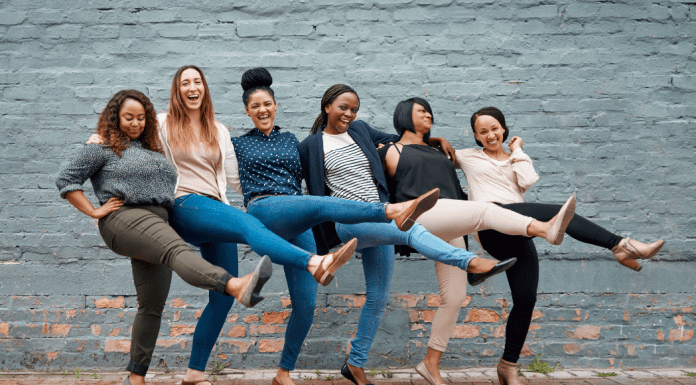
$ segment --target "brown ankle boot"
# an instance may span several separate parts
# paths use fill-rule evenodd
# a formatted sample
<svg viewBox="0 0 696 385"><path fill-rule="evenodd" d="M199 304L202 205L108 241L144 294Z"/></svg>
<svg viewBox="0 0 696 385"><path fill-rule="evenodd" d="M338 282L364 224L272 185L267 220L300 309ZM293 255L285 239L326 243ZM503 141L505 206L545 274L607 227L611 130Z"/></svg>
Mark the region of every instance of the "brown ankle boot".
<svg viewBox="0 0 696 385"><path fill-rule="evenodd" d="M522 385L517 373L517 364L506 361L501 358L497 367L497 372L500 385Z"/></svg>
<svg viewBox="0 0 696 385"><path fill-rule="evenodd" d="M640 271L643 267L634 259L648 259L654 257L664 244L664 240L659 240L649 244L646 244L627 237L627 238L622 239L620 243L612 249L616 259L621 264L636 271Z"/></svg>

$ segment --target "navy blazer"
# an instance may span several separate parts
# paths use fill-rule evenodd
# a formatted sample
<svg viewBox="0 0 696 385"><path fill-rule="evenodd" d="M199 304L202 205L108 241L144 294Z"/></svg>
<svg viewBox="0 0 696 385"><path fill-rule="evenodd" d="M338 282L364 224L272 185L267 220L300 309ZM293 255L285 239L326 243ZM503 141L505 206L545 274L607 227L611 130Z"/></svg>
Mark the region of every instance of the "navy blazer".
<svg viewBox="0 0 696 385"><path fill-rule="evenodd" d="M357 120L350 124L347 132L361 149L368 159L373 175L376 181L380 200L385 203L389 203L389 195L387 183L384 173L381 160L376 148L377 144L384 144L398 141L400 136L386 133L376 130L363 121ZM321 196L331 195L324 181L324 149L322 132L326 126L322 126L316 133L307 137L298 146L304 178L310 195ZM335 224L331 222L325 222L313 228L318 254L326 254L333 247L341 243L335 231Z"/></svg>

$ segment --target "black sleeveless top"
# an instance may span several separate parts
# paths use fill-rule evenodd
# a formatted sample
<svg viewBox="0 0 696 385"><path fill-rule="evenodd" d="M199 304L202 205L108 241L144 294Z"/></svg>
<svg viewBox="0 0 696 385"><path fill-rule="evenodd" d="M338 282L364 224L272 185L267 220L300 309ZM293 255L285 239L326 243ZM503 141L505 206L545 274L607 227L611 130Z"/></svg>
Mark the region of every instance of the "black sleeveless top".
<svg viewBox="0 0 696 385"><path fill-rule="evenodd" d="M440 188L440 199L455 199L468 200L467 195L463 192L453 163L441 150L425 145L404 145L400 152L400 156L394 177L390 177L385 167L385 174L390 196L390 203L396 203L413 199L435 188ZM407 256L417 251L405 245L395 245L395 251L403 256ZM391 144L377 150L384 166L387 152L392 145L399 151L398 146ZM468 249L468 236L463 236L465 243Z"/></svg>
<svg viewBox="0 0 696 385"><path fill-rule="evenodd" d="M453 163L441 150L425 145L404 145L400 151L398 146L394 145L395 149L400 152L400 158L393 178L385 171L392 203L403 202L417 197L435 188L440 188L440 199L467 199L462 194L461 186ZM381 159L384 165L387 152L392 145L378 149Z"/></svg>

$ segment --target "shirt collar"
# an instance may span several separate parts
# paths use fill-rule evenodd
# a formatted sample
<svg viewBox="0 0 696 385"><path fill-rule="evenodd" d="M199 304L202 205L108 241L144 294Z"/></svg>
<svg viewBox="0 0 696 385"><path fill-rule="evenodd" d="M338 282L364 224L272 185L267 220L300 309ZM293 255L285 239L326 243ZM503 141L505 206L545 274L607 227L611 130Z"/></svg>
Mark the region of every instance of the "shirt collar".
<svg viewBox="0 0 696 385"><path fill-rule="evenodd" d="M257 128L252 129L247 135L252 136L258 136L270 138L274 138L275 136L279 135L280 127L278 126L274 126L269 135L267 136Z"/></svg>

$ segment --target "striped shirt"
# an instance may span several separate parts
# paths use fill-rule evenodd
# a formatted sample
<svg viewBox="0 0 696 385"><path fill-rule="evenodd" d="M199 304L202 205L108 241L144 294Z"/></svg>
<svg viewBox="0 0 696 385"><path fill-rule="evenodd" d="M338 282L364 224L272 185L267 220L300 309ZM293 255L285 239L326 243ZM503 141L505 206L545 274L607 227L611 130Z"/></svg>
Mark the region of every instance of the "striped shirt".
<svg viewBox="0 0 696 385"><path fill-rule="evenodd" d="M333 135L323 133L324 153L324 180L331 192L331 196L350 200L368 202L380 202L375 180L367 158L361 149L348 133Z"/></svg>

